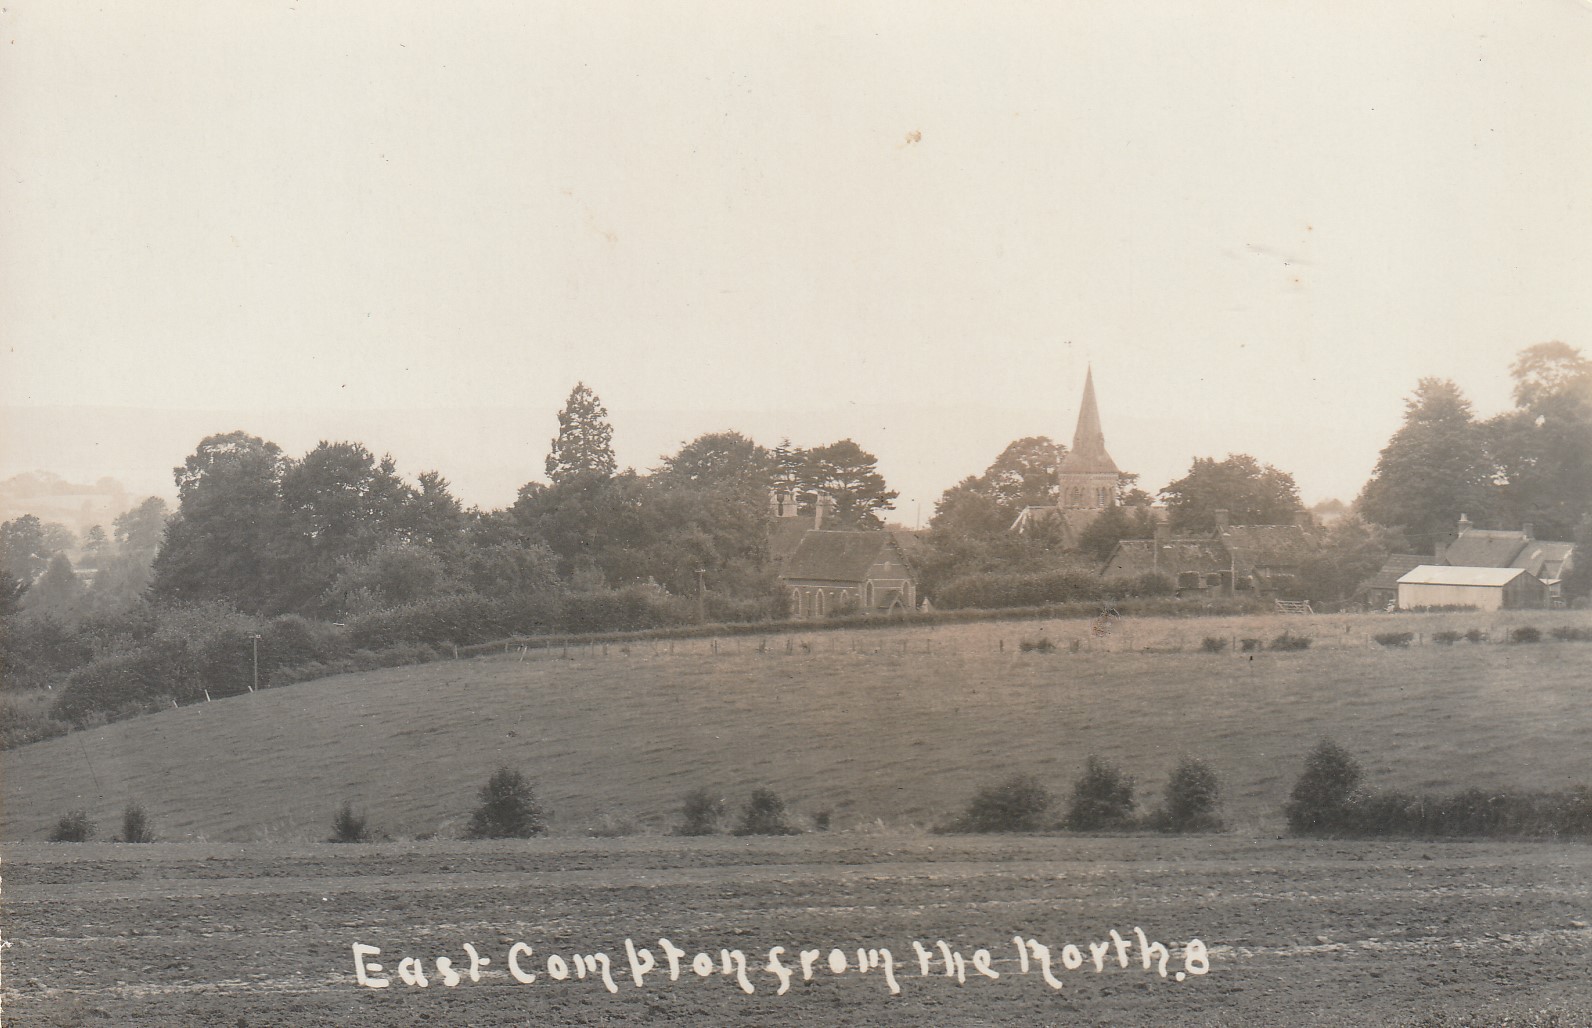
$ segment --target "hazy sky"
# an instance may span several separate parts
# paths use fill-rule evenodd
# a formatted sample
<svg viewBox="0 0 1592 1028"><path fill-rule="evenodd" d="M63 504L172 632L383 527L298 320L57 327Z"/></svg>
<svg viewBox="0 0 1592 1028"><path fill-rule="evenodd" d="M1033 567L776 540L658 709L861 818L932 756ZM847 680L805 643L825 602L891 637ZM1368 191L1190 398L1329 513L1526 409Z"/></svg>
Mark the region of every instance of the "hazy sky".
<svg viewBox="0 0 1592 1028"><path fill-rule="evenodd" d="M322 436L361 439L410 473L437 466L470 502L499 507L541 470L556 411L576 379L593 386L611 410L620 462L647 468L696 433L727 428L810 446L850 435L878 454L907 520L1021 434L1070 435L1086 363L1093 363L1110 451L1153 490L1185 471L1192 456L1245 451L1294 473L1307 499L1354 496L1420 375L1454 377L1486 415L1508 404L1507 364L1523 345L1560 338L1592 353L1592 6L1580 0L995 4L498 4L10 0L0 19L0 330L4 336L0 474L37 467L169 489L169 472L205 433L245 427L300 454Z"/></svg>

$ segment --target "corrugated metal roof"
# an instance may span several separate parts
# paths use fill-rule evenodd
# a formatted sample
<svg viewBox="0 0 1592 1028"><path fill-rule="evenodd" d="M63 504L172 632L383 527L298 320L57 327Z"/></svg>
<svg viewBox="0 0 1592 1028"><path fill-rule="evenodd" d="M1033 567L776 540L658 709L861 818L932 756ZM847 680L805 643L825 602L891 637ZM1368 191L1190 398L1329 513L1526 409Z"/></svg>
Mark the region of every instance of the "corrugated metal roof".
<svg viewBox="0 0 1592 1028"><path fill-rule="evenodd" d="M1460 566L1420 565L1398 579L1399 584L1476 586L1502 587L1520 576L1528 574L1524 569Z"/></svg>

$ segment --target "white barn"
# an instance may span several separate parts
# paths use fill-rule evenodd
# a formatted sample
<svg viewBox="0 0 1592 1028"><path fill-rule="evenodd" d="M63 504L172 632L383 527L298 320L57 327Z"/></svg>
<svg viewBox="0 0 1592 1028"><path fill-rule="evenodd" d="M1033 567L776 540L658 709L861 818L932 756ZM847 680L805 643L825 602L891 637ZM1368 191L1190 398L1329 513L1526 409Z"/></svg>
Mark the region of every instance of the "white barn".
<svg viewBox="0 0 1592 1028"><path fill-rule="evenodd" d="M1398 579L1398 607L1402 609L1455 606L1469 606L1488 611L1504 609L1538 609L1550 607L1550 589L1543 581L1523 568L1419 565Z"/></svg>

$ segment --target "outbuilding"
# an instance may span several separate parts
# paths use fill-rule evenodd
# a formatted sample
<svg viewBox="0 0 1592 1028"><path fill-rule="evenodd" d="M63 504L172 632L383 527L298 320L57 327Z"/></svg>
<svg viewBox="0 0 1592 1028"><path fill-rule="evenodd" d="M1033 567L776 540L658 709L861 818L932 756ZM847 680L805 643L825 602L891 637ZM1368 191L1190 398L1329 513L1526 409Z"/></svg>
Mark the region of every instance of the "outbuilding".
<svg viewBox="0 0 1592 1028"><path fill-rule="evenodd" d="M1438 607L1466 606L1488 611L1504 609L1544 609L1551 605L1549 588L1543 581L1523 568L1419 565L1398 579L1398 607L1405 610Z"/></svg>

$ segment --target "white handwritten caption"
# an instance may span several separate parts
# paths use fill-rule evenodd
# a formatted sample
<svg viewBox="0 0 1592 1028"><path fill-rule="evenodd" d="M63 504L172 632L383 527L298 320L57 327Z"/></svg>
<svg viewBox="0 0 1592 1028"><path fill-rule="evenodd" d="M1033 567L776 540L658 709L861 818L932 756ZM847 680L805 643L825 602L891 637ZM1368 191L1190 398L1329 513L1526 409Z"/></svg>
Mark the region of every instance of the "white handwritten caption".
<svg viewBox="0 0 1592 1028"><path fill-rule="evenodd" d="M461 945L465 960L403 956L394 969L400 983L417 989L439 984L448 988L503 975L524 986L545 978L554 982L590 979L615 994L626 972L636 988L645 988L651 979L678 983L687 972L699 979L730 977L744 994L756 993L759 982L784 996L797 976L806 983L826 972L832 977L876 974L891 995L901 995L897 960L890 948L796 949L772 946L762 967L750 965L743 950L723 948L691 954L663 937L656 942L663 964L648 947L639 947L630 938L624 939L625 961L616 974L615 962L604 952L538 955L525 941L509 944L501 971L470 942ZM1128 938L1112 928L1107 939L1053 949L1032 938L1012 937L1010 944L1014 957L996 957L989 949L977 948L969 956L940 939L931 946L912 940L912 956L903 970L910 976L914 961L918 978L948 978L965 985L970 975L994 980L1007 976L1035 976L1053 991L1064 988L1058 970L1104 973L1110 965L1124 970L1137 963L1139 970L1167 978L1172 951L1136 926ZM383 952L377 947L356 942L352 946L356 985L374 990L393 985L383 965L374 961ZM1196 937L1179 947L1183 968L1170 975L1177 982L1210 972L1207 945Z"/></svg>

